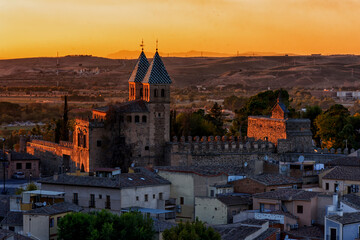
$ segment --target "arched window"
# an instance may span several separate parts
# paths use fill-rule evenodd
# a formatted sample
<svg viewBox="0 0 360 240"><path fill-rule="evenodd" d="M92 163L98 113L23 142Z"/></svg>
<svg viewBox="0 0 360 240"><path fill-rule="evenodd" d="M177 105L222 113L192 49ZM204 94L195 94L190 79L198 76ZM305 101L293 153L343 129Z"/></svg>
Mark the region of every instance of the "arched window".
<svg viewBox="0 0 360 240"><path fill-rule="evenodd" d="M156 88L154 91L154 97L158 97L158 90Z"/></svg>
<svg viewBox="0 0 360 240"><path fill-rule="evenodd" d="M165 89L161 89L161 97L165 97Z"/></svg>
<svg viewBox="0 0 360 240"><path fill-rule="evenodd" d="M135 117L135 123L139 123L140 119L140 118L137 114Z"/></svg>
<svg viewBox="0 0 360 240"><path fill-rule="evenodd" d="M142 116L142 121L143 123L147 122L147 116L143 115L145 116Z"/></svg>

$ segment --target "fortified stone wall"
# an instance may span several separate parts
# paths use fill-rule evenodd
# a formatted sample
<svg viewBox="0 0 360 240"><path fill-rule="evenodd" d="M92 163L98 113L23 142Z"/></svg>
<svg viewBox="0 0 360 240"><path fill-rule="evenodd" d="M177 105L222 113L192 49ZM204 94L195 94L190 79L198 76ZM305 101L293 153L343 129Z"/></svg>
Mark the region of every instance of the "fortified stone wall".
<svg viewBox="0 0 360 240"><path fill-rule="evenodd" d="M273 143L276 147L278 143L278 139L285 139L287 138L286 129L286 120L282 119L276 119L264 117L254 117L250 116L248 119L248 131L247 136L256 140L262 140L262 141L266 140Z"/></svg>
<svg viewBox="0 0 360 240"><path fill-rule="evenodd" d="M26 143L26 152L40 158L40 171L43 176L52 175L53 173L57 173L63 171L63 167L66 167L67 163L64 159L64 155L68 156L72 156L72 142L62 142L62 141L58 144L52 142L36 139L31 139L31 141ZM68 167L72 168L75 166L73 165Z"/></svg>

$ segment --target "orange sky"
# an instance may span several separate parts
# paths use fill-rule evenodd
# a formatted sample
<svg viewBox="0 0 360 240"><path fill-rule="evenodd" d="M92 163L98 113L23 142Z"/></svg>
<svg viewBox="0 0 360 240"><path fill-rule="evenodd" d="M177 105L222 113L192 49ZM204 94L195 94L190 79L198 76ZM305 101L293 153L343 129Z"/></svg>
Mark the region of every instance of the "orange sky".
<svg viewBox="0 0 360 240"><path fill-rule="evenodd" d="M120 50L138 50L139 42L144 39L146 51L155 50L155 40L159 38L159 48L161 52L182 52L192 50L221 52L226 53L246 52L250 51L306 54L315 53L329 54L338 53L349 53L360 54L360 1L356 0L0 0L0 58L13 58L39 56L56 56L57 50L61 55L74 54L90 54L98 56L105 56Z"/></svg>

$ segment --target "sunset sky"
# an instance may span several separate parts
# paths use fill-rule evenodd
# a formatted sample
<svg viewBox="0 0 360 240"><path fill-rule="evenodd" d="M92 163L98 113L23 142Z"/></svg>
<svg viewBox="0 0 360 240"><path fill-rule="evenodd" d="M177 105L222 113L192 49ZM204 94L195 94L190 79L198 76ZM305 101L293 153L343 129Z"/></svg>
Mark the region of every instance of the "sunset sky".
<svg viewBox="0 0 360 240"><path fill-rule="evenodd" d="M146 51L154 51L156 39L159 38L159 49L163 52L183 52L191 50L231 53L241 52L268 52L304 54L319 53L325 54L346 53L360 54L360 0L354 0L0 0L0 58L12 58L46 56L55 56L58 51L60 55L75 54L90 54L104 57L120 50L139 50L139 43L144 39Z"/></svg>

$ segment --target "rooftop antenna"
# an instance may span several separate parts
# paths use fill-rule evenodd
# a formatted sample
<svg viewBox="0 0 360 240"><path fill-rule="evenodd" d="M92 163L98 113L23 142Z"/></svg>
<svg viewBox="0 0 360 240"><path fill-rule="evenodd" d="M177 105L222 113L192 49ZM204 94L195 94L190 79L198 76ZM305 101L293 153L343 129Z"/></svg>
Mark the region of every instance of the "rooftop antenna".
<svg viewBox="0 0 360 240"><path fill-rule="evenodd" d="M142 50L143 52L144 50L144 45L145 47L143 40L143 38L140 45L140 46Z"/></svg>

